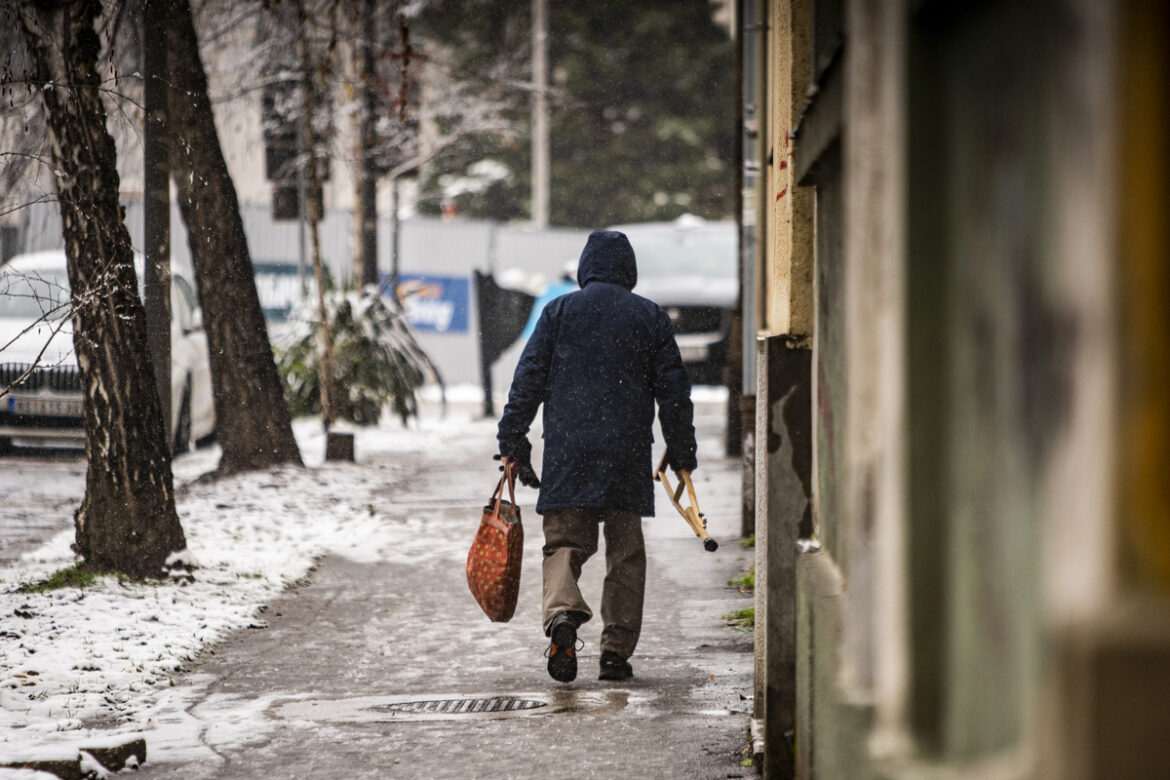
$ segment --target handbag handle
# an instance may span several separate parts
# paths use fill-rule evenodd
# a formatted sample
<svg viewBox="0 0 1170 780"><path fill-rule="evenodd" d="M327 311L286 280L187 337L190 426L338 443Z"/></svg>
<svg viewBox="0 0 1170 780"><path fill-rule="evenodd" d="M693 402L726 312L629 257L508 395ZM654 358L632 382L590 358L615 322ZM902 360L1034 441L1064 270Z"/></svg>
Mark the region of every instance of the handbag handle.
<svg viewBox="0 0 1170 780"><path fill-rule="evenodd" d="M498 520L501 502L503 498L502 492L504 484L507 483L510 500L514 507L516 504L514 488L516 477L514 464L510 462L503 468L503 472L497 485L489 501L493 507L492 518Z"/></svg>

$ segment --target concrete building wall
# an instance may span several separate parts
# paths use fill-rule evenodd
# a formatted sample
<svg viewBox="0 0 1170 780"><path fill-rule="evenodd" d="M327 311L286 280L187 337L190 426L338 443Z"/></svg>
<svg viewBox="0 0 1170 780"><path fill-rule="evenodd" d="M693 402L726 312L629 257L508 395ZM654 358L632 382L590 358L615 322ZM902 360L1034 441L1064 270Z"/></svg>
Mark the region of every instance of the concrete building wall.
<svg viewBox="0 0 1170 780"><path fill-rule="evenodd" d="M767 404L758 404L757 436L774 433L777 447L756 447L757 528L766 523L769 540L756 561L769 577L756 605L770 619L792 605L793 643L766 627L762 639L766 681L794 679L794 756L763 746L765 776L823 778L1153 778L1167 772L1170 680L1170 344L1170 146L1170 26L1164 4L1048 0L1041 3L811 0L810 66L791 140L791 177L814 198L811 394L813 537L804 541L783 533L793 429ZM775 49L771 115L781 122L796 33L788 21L792 3L769 6ZM759 393L773 396L792 381L772 333L761 339ZM767 281L765 311L778 323L799 305L789 277L777 271ZM770 226L768 268L783 269L793 244L790 225L776 212ZM772 685L756 731L773 739ZM796 591L786 593L772 575L792 570Z"/></svg>
<svg viewBox="0 0 1170 780"><path fill-rule="evenodd" d="M905 591L905 400L905 287L905 143L904 24L906 3L894 1L881 4L852 0L846 3L842 164L844 208L844 361L847 378L845 398L848 415L844 436L843 532L849 540L840 551L851 583L847 591L842 656L841 683L852 700L875 705L875 750L883 754L901 747L906 682L905 655L906 626Z"/></svg>
<svg viewBox="0 0 1170 780"><path fill-rule="evenodd" d="M221 148L241 205L270 206L273 185L266 176L266 155L262 129L262 79L257 66L265 58L259 53L265 44L257 33L258 17L242 11L241 16L228 25L220 15L225 8L212 9L212 14L196 7L195 21ZM346 116L330 127L328 178L323 184L323 202L326 210L352 210L355 198L353 160L357 128L352 116ZM143 188L141 118L136 108L130 107L125 114L116 111L111 125L119 150L118 165L123 198L140 198ZM332 67L330 79L335 89L334 106L344 103L347 81L352 93L353 56L348 42L341 40ZM132 98L142 90L131 80L125 87ZM388 193L388 182L381 182L381 189Z"/></svg>

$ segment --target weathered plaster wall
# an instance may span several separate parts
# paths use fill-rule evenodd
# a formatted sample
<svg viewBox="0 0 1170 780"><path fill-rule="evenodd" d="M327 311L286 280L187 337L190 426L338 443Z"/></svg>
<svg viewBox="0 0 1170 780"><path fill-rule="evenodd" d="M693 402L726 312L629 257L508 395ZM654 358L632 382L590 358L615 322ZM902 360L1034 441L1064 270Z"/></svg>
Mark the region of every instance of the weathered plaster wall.
<svg viewBox="0 0 1170 780"><path fill-rule="evenodd" d="M847 372L845 358L845 272L843 250L843 206L839 172L840 168L839 147L830 150L822 159L816 192L816 273L814 368L815 491L814 532L828 551L839 561L843 552L841 532L847 476L845 472L845 433L847 421Z"/></svg>
<svg viewBox="0 0 1170 780"><path fill-rule="evenodd" d="M813 325L813 194L810 188L796 186L793 175L791 134L807 99L806 90L810 75L811 0L771 0L770 36L773 66L769 68L771 102L770 143L770 250L766 266L768 270L767 328L770 332L811 337Z"/></svg>
<svg viewBox="0 0 1170 780"><path fill-rule="evenodd" d="M845 79L839 155L826 145L815 160L815 194L814 516L820 543L796 559L796 773L802 777L1147 777L1166 761L1164 692L1170 675L1169 490L1165 474L1169 458L1170 244L1166 88L1170 78L1165 12L1139 2L1109 6L1085 0L952 5L845 0ZM814 103L832 91L831 66L811 94Z"/></svg>
<svg viewBox="0 0 1170 780"><path fill-rule="evenodd" d="M812 534L812 360L813 296L812 191L793 184L789 135L804 103L810 68L811 0L765 0L768 57L765 159L768 190L761 210L768 235L759 238L764 253L762 289L762 328L757 353L755 457L756 543L756 676L754 716L763 745L763 770L771 777L790 777L793 766L795 720L795 562L797 538Z"/></svg>
<svg viewBox="0 0 1170 780"><path fill-rule="evenodd" d="M756 577L756 657L755 716L765 724L765 768L773 777L788 777L781 768L793 767L793 741L796 725L795 647L796 643L796 551L802 520L807 528L811 514L811 416L810 352L785 337L762 337L758 342L761 393L757 394L757 462L765 465L757 470Z"/></svg>
<svg viewBox="0 0 1170 780"><path fill-rule="evenodd" d="M855 701L877 701L879 752L900 747L906 682L905 536L904 532L905 366L905 19L910 12L901 0L878 3L856 0L846 3L843 131L845 360L848 421L844 435L846 479L844 520L849 542L840 553L849 578L841 682Z"/></svg>

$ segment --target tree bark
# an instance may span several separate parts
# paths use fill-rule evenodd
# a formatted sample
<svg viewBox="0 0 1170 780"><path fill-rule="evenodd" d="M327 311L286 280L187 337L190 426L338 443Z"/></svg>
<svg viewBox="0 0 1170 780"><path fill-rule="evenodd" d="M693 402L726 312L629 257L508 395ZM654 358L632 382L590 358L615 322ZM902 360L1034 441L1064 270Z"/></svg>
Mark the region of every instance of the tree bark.
<svg viewBox="0 0 1170 780"><path fill-rule="evenodd" d="M361 282L362 286L378 284L376 191L377 173L372 153L375 142L375 129L377 102L374 47L373 42L376 29L375 0L362 0L362 22L360 36L360 54L361 68L360 79L362 102L359 136L358 177L358 205L360 232Z"/></svg>
<svg viewBox="0 0 1170 780"><path fill-rule="evenodd" d="M301 60L301 93L302 103L301 126L307 158L308 214L317 302L320 363L320 379L319 383L323 425L327 436L336 418L336 412L332 399L336 388L333 369L331 324L327 313L324 268L320 249L319 220L323 212L317 156L317 142L312 113L314 91L312 81L311 55L307 35L308 20L302 0L297 3L298 32L297 37L298 53Z"/></svg>
<svg viewBox="0 0 1170 780"><path fill-rule="evenodd" d="M210 352L218 438L222 451L218 472L227 474L285 463L301 463L263 317L237 197L218 138L188 0L175 0L171 5L168 30L171 85L168 103L168 117L172 131L172 171L178 190L181 213L186 224Z"/></svg>
<svg viewBox="0 0 1170 780"><path fill-rule="evenodd" d="M185 548L185 538L174 504L171 458L152 370L143 306L138 294L131 241L122 219L114 141L107 131L105 110L99 95L100 82L96 67L101 44L94 25L100 10L99 0L73 0L22 8L21 19L45 105L61 212L73 309L74 341L84 396L87 466L86 494L75 515L75 549L90 570L121 572L139 578L161 575L168 554Z"/></svg>
<svg viewBox="0 0 1170 780"><path fill-rule="evenodd" d="M147 318L147 333L161 409L171 410L171 324L170 171L166 114L167 80L166 16L168 0L143 0L144 64L143 103L144 117L143 138L144 272L143 301ZM174 442L170 414L164 414L163 419L167 442Z"/></svg>

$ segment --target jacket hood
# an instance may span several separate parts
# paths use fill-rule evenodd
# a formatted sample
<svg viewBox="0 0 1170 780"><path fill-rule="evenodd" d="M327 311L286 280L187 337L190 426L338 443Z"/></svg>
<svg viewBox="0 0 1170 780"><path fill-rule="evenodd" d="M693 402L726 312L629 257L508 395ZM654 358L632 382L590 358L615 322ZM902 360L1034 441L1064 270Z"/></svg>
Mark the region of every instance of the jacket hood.
<svg viewBox="0 0 1170 780"><path fill-rule="evenodd" d="M577 275L578 285L583 288L590 282L595 281L619 285L631 291L637 283L637 270L634 251L626 235L617 231L596 231L590 234L579 259Z"/></svg>

